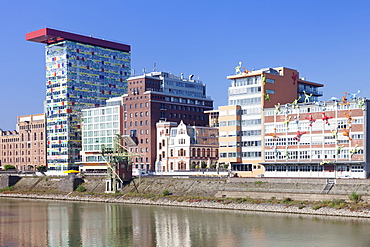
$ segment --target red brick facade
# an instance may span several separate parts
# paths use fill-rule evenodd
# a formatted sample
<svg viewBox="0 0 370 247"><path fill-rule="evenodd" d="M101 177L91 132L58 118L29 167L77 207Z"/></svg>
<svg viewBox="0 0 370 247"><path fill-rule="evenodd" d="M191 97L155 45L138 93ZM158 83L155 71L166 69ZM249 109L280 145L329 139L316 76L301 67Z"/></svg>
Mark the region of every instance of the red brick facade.
<svg viewBox="0 0 370 247"><path fill-rule="evenodd" d="M123 134L128 135L133 135L138 138L138 147L131 147L130 152L137 153L141 156L133 158L133 169L137 168L146 170L153 171L155 167L156 151L156 123L160 120L164 120L178 123L182 120L186 124L200 126L208 126L208 117L204 111L213 109L213 101L209 99L203 98L204 104L189 104L190 98L172 95L161 92L160 85L163 82L158 78L143 76L139 76L128 80L128 94L123 96L123 117L122 126Z"/></svg>

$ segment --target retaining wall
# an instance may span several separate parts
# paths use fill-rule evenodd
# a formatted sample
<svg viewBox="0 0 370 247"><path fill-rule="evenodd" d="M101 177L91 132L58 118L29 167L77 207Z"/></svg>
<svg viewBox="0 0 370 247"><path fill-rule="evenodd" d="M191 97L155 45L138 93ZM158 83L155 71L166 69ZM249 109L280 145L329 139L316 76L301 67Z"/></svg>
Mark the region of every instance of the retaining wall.
<svg viewBox="0 0 370 247"><path fill-rule="evenodd" d="M283 200L285 198L289 198L295 201L327 201L338 200L342 199L348 202L349 201L349 195L327 194L319 194L297 193L285 193L273 192L275 193L267 192L262 193L258 192L247 192L225 191L218 191L215 195L215 197L222 198L243 198L248 197L256 199L264 199L269 200L267 199L275 198L279 200ZM364 196L360 197L363 201L370 202L370 196Z"/></svg>
<svg viewBox="0 0 370 247"><path fill-rule="evenodd" d="M337 179L335 184L328 194L329 196L322 194L328 179L294 179L290 178L286 179L268 178L245 178L213 179L201 178L197 179L191 178L171 178L143 177L134 180L126 184L121 192L123 194L136 191L141 193L156 194L162 194L165 189L174 195L214 197L215 196L221 196L233 197L237 196L246 197L264 196L264 199L289 197L296 200L295 194L302 194L302 197L309 198L330 198L330 196L334 196L339 199L348 199L348 195L354 192L361 195L365 198L370 195L370 180L364 179ZM61 178L41 177L22 177L14 186L15 189L21 191L30 190L35 192L52 191L60 191ZM83 179L83 185L88 192L103 193L105 190L105 178L90 178L88 177Z"/></svg>

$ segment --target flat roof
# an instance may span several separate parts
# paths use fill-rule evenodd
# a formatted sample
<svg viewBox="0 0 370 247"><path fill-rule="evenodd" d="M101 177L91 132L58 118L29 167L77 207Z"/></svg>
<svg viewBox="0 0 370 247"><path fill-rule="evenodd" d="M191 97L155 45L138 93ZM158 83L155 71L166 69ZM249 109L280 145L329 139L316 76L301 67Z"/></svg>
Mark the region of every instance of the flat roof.
<svg viewBox="0 0 370 247"><path fill-rule="evenodd" d="M130 52L131 47L128 45L114 42L96 38L81 35L62 31L48 28L44 28L39 30L27 33L26 36L26 40L41 43L47 44L51 44L65 40L68 40L87 44L100 46L103 47L122 51L126 52Z"/></svg>
<svg viewBox="0 0 370 247"><path fill-rule="evenodd" d="M236 79L254 76L257 75L262 75L263 73L268 74L280 76L284 76L279 74L279 75L272 73L268 72L272 69L272 70L287 69L292 70L298 72L297 70L291 69L284 67L279 67L275 68L265 68L247 72L249 73L244 73L233 75L227 76L227 79ZM301 78L297 78L297 82L300 84L305 84L314 86L319 87L323 87L324 85L320 83L311 82Z"/></svg>

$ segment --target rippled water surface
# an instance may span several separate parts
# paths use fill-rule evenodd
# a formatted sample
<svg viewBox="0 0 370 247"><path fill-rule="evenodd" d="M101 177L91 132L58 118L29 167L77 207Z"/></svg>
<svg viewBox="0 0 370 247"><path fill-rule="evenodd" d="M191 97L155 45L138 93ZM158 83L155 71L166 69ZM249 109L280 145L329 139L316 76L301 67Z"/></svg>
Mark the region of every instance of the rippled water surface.
<svg viewBox="0 0 370 247"><path fill-rule="evenodd" d="M0 246L7 246L370 246L370 220L327 217L303 216L280 214L254 213L205 209L110 204L96 203L78 203L72 202L5 199L0 198Z"/></svg>

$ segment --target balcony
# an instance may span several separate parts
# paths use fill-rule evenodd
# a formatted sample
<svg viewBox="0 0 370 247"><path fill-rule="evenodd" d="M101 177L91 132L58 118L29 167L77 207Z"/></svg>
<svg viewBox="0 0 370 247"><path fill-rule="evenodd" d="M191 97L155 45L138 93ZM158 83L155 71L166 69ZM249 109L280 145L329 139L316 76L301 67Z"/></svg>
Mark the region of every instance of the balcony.
<svg viewBox="0 0 370 247"><path fill-rule="evenodd" d="M323 96L323 91L316 90L318 89L316 88L314 89L310 88L306 88L306 89L299 87L298 89L298 93L303 94L304 92L304 91L308 94L312 94L314 96L318 97Z"/></svg>

